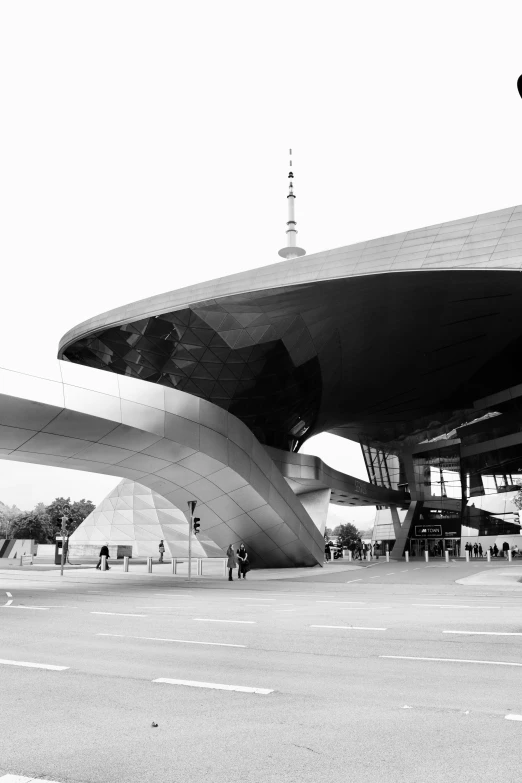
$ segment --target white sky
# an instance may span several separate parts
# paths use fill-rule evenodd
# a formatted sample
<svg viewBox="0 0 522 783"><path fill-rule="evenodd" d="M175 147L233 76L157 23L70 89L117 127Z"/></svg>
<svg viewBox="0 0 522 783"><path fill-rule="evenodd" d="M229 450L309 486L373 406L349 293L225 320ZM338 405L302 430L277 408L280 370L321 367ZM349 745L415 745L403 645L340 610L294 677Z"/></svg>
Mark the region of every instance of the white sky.
<svg viewBox="0 0 522 783"><path fill-rule="evenodd" d="M277 250L285 243L287 150L293 148L299 242L309 253L516 204L522 200L522 104L515 85L522 68L521 44L522 8L519 2L330 2L183 2L98 0L70 2L4 0L0 5L0 211L1 317L0 366L45 374L62 334L75 324L105 310L164 291L278 261ZM60 494L100 501L116 482L113 478L51 468L0 462L0 500L27 508ZM345 457L331 437L319 436L320 456L339 469L365 478L359 447L344 443Z"/></svg>

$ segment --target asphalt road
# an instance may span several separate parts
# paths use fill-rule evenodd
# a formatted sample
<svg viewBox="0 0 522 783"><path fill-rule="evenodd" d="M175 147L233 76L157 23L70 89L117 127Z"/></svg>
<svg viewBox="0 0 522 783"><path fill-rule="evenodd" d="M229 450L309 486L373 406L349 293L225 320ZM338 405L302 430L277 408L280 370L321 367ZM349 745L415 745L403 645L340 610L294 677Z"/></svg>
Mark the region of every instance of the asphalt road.
<svg viewBox="0 0 522 783"><path fill-rule="evenodd" d="M87 571L66 573L0 573L0 773L64 782L179 782L290 781L394 781L417 783L429 774L430 783L454 781L518 781L522 719L522 621L520 593L457 585L462 566L420 568L390 563L367 569L348 571L278 581L215 582ZM66 668L62 670L15 665L21 662Z"/></svg>

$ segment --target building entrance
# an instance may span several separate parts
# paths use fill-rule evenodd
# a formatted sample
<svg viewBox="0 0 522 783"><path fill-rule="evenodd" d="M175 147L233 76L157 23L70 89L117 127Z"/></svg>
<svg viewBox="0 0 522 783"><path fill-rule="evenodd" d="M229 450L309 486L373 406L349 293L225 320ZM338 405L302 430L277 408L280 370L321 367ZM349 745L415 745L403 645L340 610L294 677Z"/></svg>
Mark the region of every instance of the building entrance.
<svg viewBox="0 0 522 783"><path fill-rule="evenodd" d="M409 551L411 557L423 557L425 550L429 552L430 557L437 557L444 558L447 550L451 559L460 555L460 538L447 538L443 539L437 538L409 538Z"/></svg>

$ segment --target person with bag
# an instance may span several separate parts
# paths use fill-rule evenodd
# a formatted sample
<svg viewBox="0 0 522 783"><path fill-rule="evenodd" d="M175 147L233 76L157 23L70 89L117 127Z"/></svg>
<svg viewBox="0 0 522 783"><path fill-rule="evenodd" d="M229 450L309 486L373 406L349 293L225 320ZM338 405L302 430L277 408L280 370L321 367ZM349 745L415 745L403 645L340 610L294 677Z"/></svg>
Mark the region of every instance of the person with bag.
<svg viewBox="0 0 522 783"><path fill-rule="evenodd" d="M237 561L235 553L232 544L230 544L226 552L227 556L227 566L229 575L228 578L229 581L233 581L232 574L233 569L237 568Z"/></svg>
<svg viewBox="0 0 522 783"><path fill-rule="evenodd" d="M102 557L105 556L106 558L106 569L110 571L110 568L108 564L108 560L110 556L109 553L108 545L106 544L101 547L99 555L99 561L96 567L96 569L102 570L101 569Z"/></svg>
<svg viewBox="0 0 522 783"><path fill-rule="evenodd" d="M165 548L163 540L161 540L159 546L159 563L163 563L164 561L163 559L165 551Z"/></svg>
<svg viewBox="0 0 522 783"><path fill-rule="evenodd" d="M242 543L237 551L237 557L239 568L238 577L240 580L242 575L245 580L248 569L248 554L243 543Z"/></svg>

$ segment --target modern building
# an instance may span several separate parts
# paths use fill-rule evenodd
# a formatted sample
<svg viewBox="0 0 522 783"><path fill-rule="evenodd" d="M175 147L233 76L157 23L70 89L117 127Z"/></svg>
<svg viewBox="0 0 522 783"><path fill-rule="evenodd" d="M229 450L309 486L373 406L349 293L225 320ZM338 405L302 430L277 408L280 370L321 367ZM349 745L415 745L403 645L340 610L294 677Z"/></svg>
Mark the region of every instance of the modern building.
<svg viewBox="0 0 522 783"><path fill-rule="evenodd" d="M280 468L292 488L314 489L316 506L329 491L329 501L349 506L367 502L390 508L394 526L395 554L401 554L409 539L460 539L462 524L478 530L481 523L466 502L487 492L492 481L506 490L522 471L522 369L519 359L522 343L522 206L518 206L302 257L154 297L100 315L72 329L61 341L59 355L63 360L187 393L237 417ZM326 431L360 442L366 462L370 485L357 495L346 477L336 482L314 470L298 452L309 436ZM396 508L409 509L402 524ZM309 490L296 496L306 500Z"/></svg>
<svg viewBox="0 0 522 783"><path fill-rule="evenodd" d="M134 481L160 495L186 515L188 500L196 500L203 533L221 549L244 540L256 565L284 566L323 563L323 536L328 505L376 505L384 514L394 557L440 543L456 553L463 528L491 534L520 532L516 514L492 514L470 502L491 492L514 491L522 469L522 205L309 255L297 245L292 171L289 174L287 246L280 251L285 261L145 299L94 317L70 330L61 340L55 382L0 370L0 457L106 473ZM368 483L346 475L299 451L308 438L325 431L359 442L367 465Z"/></svg>

